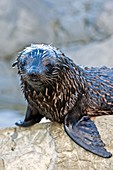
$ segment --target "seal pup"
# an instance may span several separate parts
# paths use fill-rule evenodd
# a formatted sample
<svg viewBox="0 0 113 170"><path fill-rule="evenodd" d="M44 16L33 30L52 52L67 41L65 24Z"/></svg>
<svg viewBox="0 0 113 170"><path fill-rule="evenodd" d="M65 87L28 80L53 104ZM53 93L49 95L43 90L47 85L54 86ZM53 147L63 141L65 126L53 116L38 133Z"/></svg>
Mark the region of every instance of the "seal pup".
<svg viewBox="0 0 113 170"><path fill-rule="evenodd" d="M19 54L16 61L12 65L13 67L17 65L19 77L20 75L21 85L25 98L28 103L26 114L24 121L20 121L16 122L16 125L24 127L27 127L40 122L43 117L45 117L52 121L56 121L60 123L64 123L64 128L67 134L79 145L85 149L89 151L102 157L108 158L113 155L104 148L104 144L100 137L99 133L94 123L90 118L92 116L108 115L113 114L113 68L101 67L102 68L92 67L91 68L85 67L81 67L73 62L70 58L67 57L58 49L49 45L39 44L32 44L31 46L27 47L22 51Z"/></svg>

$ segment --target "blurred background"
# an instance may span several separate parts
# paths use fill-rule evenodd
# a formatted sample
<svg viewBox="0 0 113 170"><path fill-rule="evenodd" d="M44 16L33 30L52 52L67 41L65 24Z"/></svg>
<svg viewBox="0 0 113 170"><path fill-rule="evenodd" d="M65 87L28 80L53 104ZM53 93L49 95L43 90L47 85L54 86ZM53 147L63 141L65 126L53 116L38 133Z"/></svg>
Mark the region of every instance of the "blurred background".
<svg viewBox="0 0 113 170"><path fill-rule="evenodd" d="M10 67L17 56L19 51L32 43L41 43L52 44L52 45L60 48L65 54L71 58L77 63L81 65L94 66L101 66L105 65L113 68L113 0L81 0L77 1L69 0L59 0L55 1L51 0L18 0L0 0L0 127L14 126L15 121L19 119L23 119L25 111L26 104L19 85L19 79L17 75L17 69Z"/></svg>

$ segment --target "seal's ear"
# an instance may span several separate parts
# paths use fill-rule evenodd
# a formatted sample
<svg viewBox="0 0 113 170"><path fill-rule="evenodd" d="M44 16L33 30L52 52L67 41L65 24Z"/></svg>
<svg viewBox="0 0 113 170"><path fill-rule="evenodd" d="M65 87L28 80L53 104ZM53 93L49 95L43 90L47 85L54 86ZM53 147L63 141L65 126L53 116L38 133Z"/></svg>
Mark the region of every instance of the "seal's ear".
<svg viewBox="0 0 113 170"><path fill-rule="evenodd" d="M12 65L12 67L15 67L17 65L18 61L16 60Z"/></svg>

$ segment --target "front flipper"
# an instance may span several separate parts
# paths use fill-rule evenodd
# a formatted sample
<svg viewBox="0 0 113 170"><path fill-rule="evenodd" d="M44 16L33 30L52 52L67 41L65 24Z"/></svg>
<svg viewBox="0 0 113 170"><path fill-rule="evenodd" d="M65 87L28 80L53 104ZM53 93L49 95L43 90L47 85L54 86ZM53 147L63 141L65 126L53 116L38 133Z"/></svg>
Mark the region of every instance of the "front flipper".
<svg viewBox="0 0 113 170"><path fill-rule="evenodd" d="M18 125L16 126L27 127L32 126L32 125L40 122L43 117L38 111L38 110L35 109L28 105L26 113L25 120L23 121L20 120L14 124Z"/></svg>
<svg viewBox="0 0 113 170"><path fill-rule="evenodd" d="M102 157L107 158L111 157L113 155L109 152L106 152L108 151L104 148L104 144L101 139L98 131L93 121L92 121L88 118L90 117L84 116L80 119L78 121L70 119L70 116L66 115L64 125L65 130L67 133L72 139L74 141L79 145L85 149L93 153Z"/></svg>

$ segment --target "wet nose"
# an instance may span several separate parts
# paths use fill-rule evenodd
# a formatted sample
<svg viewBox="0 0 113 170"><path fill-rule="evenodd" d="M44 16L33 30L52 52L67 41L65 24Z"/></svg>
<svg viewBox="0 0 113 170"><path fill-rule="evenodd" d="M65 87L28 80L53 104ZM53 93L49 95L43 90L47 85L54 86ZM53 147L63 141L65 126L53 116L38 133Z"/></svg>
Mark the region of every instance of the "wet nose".
<svg viewBox="0 0 113 170"><path fill-rule="evenodd" d="M35 78L38 74L38 72L35 67L33 67L28 70L28 75L31 77Z"/></svg>
<svg viewBox="0 0 113 170"><path fill-rule="evenodd" d="M33 71L29 71L28 74L29 79L33 81L37 81L39 78L37 77L39 77L37 73L35 72L37 71L31 70Z"/></svg>
<svg viewBox="0 0 113 170"><path fill-rule="evenodd" d="M30 77L34 78L38 77L37 76L36 72L33 72L29 74Z"/></svg>

